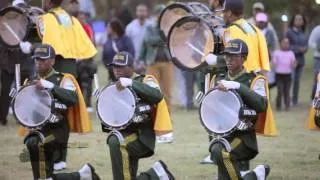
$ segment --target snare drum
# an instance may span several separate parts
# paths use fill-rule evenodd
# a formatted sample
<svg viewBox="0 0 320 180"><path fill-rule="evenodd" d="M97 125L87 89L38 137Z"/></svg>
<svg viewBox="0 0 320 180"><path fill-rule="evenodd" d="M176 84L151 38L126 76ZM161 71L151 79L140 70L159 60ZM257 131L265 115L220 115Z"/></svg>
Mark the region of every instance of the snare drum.
<svg viewBox="0 0 320 180"><path fill-rule="evenodd" d="M6 46L12 48L14 48L18 46L20 42L26 40L30 35L35 36L37 33L36 27L37 21L37 17L45 12L41 9L36 7L18 7L14 6L16 7L9 7L5 8L0 11L0 42Z"/></svg>
<svg viewBox="0 0 320 180"><path fill-rule="evenodd" d="M35 85L29 85L21 88L16 95L13 100L13 104L12 106L14 115L18 122L23 126L29 129L39 129L49 122L56 118L54 114L52 113L54 108L54 99L51 93L47 90L38 90Z"/></svg>
<svg viewBox="0 0 320 180"><path fill-rule="evenodd" d="M222 36L224 29L224 24L222 19L212 14L208 14L195 17L197 16L187 16L180 19L174 24L170 30L169 34L168 43L169 48L172 59L175 65L182 69L187 70L195 70L199 69L205 65L205 56L210 53L219 54L223 49L223 45Z"/></svg>
<svg viewBox="0 0 320 180"><path fill-rule="evenodd" d="M161 12L159 20L159 28L160 26L162 36L166 39L168 37L171 26L178 20L183 17L192 15L196 16L200 14L206 14L210 13L210 9L205 5L201 3L195 2L185 3L177 2L168 6Z"/></svg>
<svg viewBox="0 0 320 180"><path fill-rule="evenodd" d="M244 105L239 95L234 91L229 91L225 92L217 89L213 89L206 94L200 106L199 111L201 123L211 136L212 135L217 136L224 137L230 134L235 130L243 123L239 116L240 112Z"/></svg>
<svg viewBox="0 0 320 180"><path fill-rule="evenodd" d="M116 85L110 85L103 88L98 96L96 106L97 115L101 122L107 129L112 130L121 130L125 128L132 123L135 115L137 98L136 94L131 89L127 88L121 91L117 89Z"/></svg>

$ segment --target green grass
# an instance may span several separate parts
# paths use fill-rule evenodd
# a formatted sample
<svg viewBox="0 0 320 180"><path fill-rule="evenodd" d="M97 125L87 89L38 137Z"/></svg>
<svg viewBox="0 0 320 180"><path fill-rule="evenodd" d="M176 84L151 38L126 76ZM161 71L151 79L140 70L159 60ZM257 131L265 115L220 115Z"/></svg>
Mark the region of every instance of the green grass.
<svg viewBox="0 0 320 180"><path fill-rule="evenodd" d="M306 130L306 121L308 113L309 98L311 90L311 66L312 58L309 53L308 61L303 78L301 89L301 105L293 109L289 112L274 112L280 136L275 138L258 137L260 153L252 163L252 167L260 163L267 163L272 167L270 178L276 180L282 179L289 180L319 179L320 175L320 163L318 156L320 152L319 139L320 133ZM174 107L172 118L174 122L175 132L175 143L170 144L157 145L156 149L156 153L153 157L141 160L139 171L147 170L155 161L160 159L164 160L175 175L177 180L213 180L217 173L216 166L208 165L201 165L198 163L204 156L208 154L208 145L207 134L199 122L197 111L186 112ZM107 180L112 179L111 164L108 149L105 143L106 138L106 134L102 133L100 129L99 121L94 114L91 115L94 128L92 133L85 135L72 134L69 142L84 142L89 144L89 148L77 149L73 148L68 150L68 172L79 169L84 163L89 162L93 164L103 180ZM24 146L22 143L23 139L16 134L18 126L11 116L7 127L0 127L0 180L27 180L32 179L31 168L30 163L20 163L18 156ZM105 85L106 79L106 73L102 66L100 69L100 83ZM274 99L276 93L274 89L272 92L272 99ZM177 102L176 95L174 101Z"/></svg>

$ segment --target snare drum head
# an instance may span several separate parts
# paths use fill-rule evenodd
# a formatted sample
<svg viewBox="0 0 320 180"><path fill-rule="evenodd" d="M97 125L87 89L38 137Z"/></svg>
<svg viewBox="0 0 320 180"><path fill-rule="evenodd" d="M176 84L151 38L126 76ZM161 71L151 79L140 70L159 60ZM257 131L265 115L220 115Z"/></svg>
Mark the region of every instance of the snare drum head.
<svg viewBox="0 0 320 180"><path fill-rule="evenodd" d="M205 56L214 51L215 38L212 29L207 25L205 21L201 21L198 17L189 16L180 19L173 25L170 31L169 40L169 49L174 63L180 68L188 70L195 70L200 68L204 64L205 60Z"/></svg>
<svg viewBox="0 0 320 180"><path fill-rule="evenodd" d="M203 4L197 2L191 3L182 3L178 2L170 5L165 8L160 15L159 22L159 26L162 32L166 39L168 37L170 29L174 23L180 19L181 18L186 16L195 15L203 13L210 13L210 10Z"/></svg>
<svg viewBox="0 0 320 180"><path fill-rule="evenodd" d="M31 128L39 127L40 126L47 122L50 118L52 114L51 112L52 98L48 91L44 90L40 90L36 89L35 85L30 85L32 86L27 86L22 88L18 93L15 98L13 102L13 108L14 114L16 118L23 126Z"/></svg>
<svg viewBox="0 0 320 180"><path fill-rule="evenodd" d="M97 103L97 112L98 116L102 121L104 125L114 128L118 128L122 126L125 126L131 120L135 113L136 101L135 97L131 91L127 88L119 92L114 84L103 89L98 98Z"/></svg>
<svg viewBox="0 0 320 180"><path fill-rule="evenodd" d="M20 9L13 7L9 7L4 9L0 12L0 37L3 44L9 46L16 46L20 43L18 39L23 40L27 35L28 31L28 27L29 21L27 17Z"/></svg>
<svg viewBox="0 0 320 180"><path fill-rule="evenodd" d="M203 124L207 130L211 133L222 134L227 133L234 129L240 120L239 119L239 113L242 103L238 96L234 93L230 91L226 92L221 91L217 90L213 90L208 93L204 98L201 105L200 110L200 118Z"/></svg>

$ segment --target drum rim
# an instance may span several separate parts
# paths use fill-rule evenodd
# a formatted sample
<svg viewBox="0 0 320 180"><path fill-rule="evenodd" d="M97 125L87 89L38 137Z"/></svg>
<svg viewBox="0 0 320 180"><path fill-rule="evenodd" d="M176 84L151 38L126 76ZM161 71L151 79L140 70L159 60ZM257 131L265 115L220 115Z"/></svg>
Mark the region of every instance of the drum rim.
<svg viewBox="0 0 320 180"><path fill-rule="evenodd" d="M21 8L13 6L9 6L9 7L4 8L0 10L0 16L2 16L6 13L11 10L13 10L21 14L25 14L27 12L25 11ZM19 43L15 45L10 45L5 42L0 35L0 43L6 47L9 48L15 48L19 47ZM26 36L27 38L30 32L30 19L27 15L28 26L27 24L26 32L25 36L21 39L22 41L26 40Z"/></svg>
<svg viewBox="0 0 320 180"><path fill-rule="evenodd" d="M198 111L198 112L200 119L201 124L206 130L210 135L214 135L219 136L219 135L223 137L228 135L232 133L236 128L236 126L228 132L222 133L217 133L212 131L208 128L206 127L204 122L202 118L202 114L201 111L203 103L202 104L203 100L200 104ZM240 95L234 90L229 90L226 92L230 92L232 93L238 98L240 105L240 107L243 107L244 105L244 103ZM204 95L204 97L213 91L217 90L219 91L218 89L214 88L210 90ZM239 121L241 121L240 119Z"/></svg>
<svg viewBox="0 0 320 180"><path fill-rule="evenodd" d="M30 126L25 124L18 119L15 108L14 107L16 99L16 98L18 95L18 93L22 91L22 90L27 88L31 86L37 86L33 84L30 85L28 85L21 87L21 88L18 92L16 96L13 98L12 102L12 106L13 114L16 119L19 123L20 124L25 127L31 129L35 129L43 127L44 125L48 123L51 118L52 118L53 114L51 113L47 119L41 123L38 124L34 126ZM52 102L51 104L53 104L54 100L53 96L49 91L45 90L46 94L50 97Z"/></svg>
<svg viewBox="0 0 320 180"><path fill-rule="evenodd" d="M176 8L180 8L186 10L189 14L186 16L195 16L195 14L192 10L188 5L189 4L200 4L206 7L203 3L197 2L189 2L185 3L181 2L176 2L169 5L162 10L158 19L158 24L157 22L159 29L160 27L160 34L162 39L165 40L169 39L169 37L171 26L169 30L168 35L165 35L165 34L161 28L161 23L164 15L167 10L170 10ZM182 17L181 18L177 20L177 21L181 19ZM176 23L175 21L174 25Z"/></svg>
<svg viewBox="0 0 320 180"><path fill-rule="evenodd" d="M170 55L172 58L172 62L180 69L188 71L197 71L208 65L204 62L203 62L199 65L193 68L186 67L186 66L181 63L180 62L175 55L174 57L170 47L170 41L172 34L173 31L176 26L182 26L180 25L186 22L198 22L203 21L200 17L196 17L196 16L189 15L181 18L174 23L171 27L169 31L169 34L167 44L169 51ZM211 29L210 25L209 28ZM212 53L214 51L213 49Z"/></svg>
<svg viewBox="0 0 320 180"><path fill-rule="evenodd" d="M98 97L96 101L96 114L98 117L100 121L105 127L106 129L113 130L122 130L129 126L132 122L132 120L134 116L134 113L133 116L125 125L114 127L111 126L104 121L103 121L98 109L98 105L100 101L100 98L99 98L102 92L106 89L112 86L117 86L114 84L110 84L112 85L106 85L103 89L102 87L101 92ZM137 98L136 94L132 89L127 87L128 88L124 88L128 90L132 93L132 94L136 102L136 96ZM134 109L136 109L136 103L134 106Z"/></svg>

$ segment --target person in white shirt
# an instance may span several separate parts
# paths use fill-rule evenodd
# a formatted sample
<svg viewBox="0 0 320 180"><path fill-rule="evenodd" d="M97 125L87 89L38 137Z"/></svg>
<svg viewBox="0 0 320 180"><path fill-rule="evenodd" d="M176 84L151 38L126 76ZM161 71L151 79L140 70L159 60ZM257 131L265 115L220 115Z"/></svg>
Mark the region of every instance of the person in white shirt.
<svg viewBox="0 0 320 180"><path fill-rule="evenodd" d="M135 51L135 59L138 59L139 54L141 50L143 40L146 32L147 26L151 23L148 18L148 7L144 4L139 4L136 8L136 14L137 18L127 25L126 30L126 35L130 38L133 43Z"/></svg>

